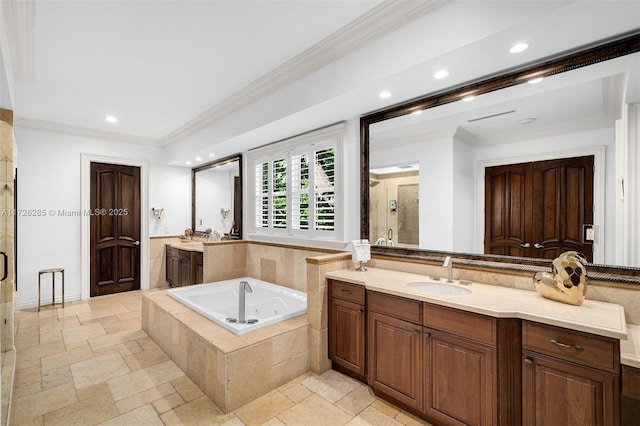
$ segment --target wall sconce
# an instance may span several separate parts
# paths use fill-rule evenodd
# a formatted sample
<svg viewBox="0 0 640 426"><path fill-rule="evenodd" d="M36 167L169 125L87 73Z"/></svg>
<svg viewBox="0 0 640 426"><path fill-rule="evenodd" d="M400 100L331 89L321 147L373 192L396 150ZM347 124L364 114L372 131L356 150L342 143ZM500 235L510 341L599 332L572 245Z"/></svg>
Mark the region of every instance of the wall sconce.
<svg viewBox="0 0 640 426"><path fill-rule="evenodd" d="M220 210L221 215L223 219L225 219L229 216L230 212L230 209L228 208L222 207Z"/></svg>
<svg viewBox="0 0 640 426"><path fill-rule="evenodd" d="M162 216L164 209L165 208L159 207L152 207L151 212L152 210L153 215L157 217L160 220Z"/></svg>

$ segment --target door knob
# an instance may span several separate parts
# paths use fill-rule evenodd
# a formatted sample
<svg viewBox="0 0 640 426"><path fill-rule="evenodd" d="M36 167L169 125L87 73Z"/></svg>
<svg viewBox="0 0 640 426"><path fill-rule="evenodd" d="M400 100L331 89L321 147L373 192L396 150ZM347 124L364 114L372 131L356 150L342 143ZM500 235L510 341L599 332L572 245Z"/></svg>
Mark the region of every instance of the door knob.
<svg viewBox="0 0 640 426"><path fill-rule="evenodd" d="M524 248L528 248L532 245L528 242L520 244L520 247Z"/></svg>
<svg viewBox="0 0 640 426"><path fill-rule="evenodd" d="M539 243L534 243L534 247L537 249L544 248L544 245Z"/></svg>
<svg viewBox="0 0 640 426"><path fill-rule="evenodd" d="M140 245L140 241L137 241L133 242L134 247L135 246L139 246Z"/></svg>

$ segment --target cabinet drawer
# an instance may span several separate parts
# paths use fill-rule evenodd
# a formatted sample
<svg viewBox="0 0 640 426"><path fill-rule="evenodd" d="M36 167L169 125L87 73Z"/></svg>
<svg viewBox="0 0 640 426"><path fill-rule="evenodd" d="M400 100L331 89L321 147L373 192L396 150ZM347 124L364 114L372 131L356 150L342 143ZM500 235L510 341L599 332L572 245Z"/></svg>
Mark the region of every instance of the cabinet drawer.
<svg viewBox="0 0 640 426"><path fill-rule="evenodd" d="M614 372L620 372L620 352L618 340L576 331L524 321L523 326L523 348L589 366Z"/></svg>
<svg viewBox="0 0 640 426"><path fill-rule="evenodd" d="M421 306L422 302L391 295L371 291L369 294L368 304L369 310L385 314L395 318L401 319L418 324L421 324Z"/></svg>
<svg viewBox="0 0 640 426"><path fill-rule="evenodd" d="M423 324L428 327L487 343L494 345L496 342L496 319L488 316L463 311L456 309L438 306L425 303L423 309Z"/></svg>
<svg viewBox="0 0 640 426"><path fill-rule="evenodd" d="M355 284L332 280L330 282L331 296L337 298L345 300L364 305L365 301L365 290L362 286Z"/></svg>
<svg viewBox="0 0 640 426"><path fill-rule="evenodd" d="M640 369L624 365L622 367L622 395L632 398L640 400Z"/></svg>

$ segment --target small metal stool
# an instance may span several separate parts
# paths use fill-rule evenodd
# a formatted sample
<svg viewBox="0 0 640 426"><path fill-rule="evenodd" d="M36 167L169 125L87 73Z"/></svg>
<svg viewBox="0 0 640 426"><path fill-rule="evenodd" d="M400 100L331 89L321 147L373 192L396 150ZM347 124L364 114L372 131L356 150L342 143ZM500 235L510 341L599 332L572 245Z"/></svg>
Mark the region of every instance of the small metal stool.
<svg viewBox="0 0 640 426"><path fill-rule="evenodd" d="M60 271L62 278L62 308L64 308L64 268L49 268L51 269L46 269L38 271L38 312L40 311L41 303L41 278L42 274L51 273L52 275L52 305L55 305L55 274Z"/></svg>

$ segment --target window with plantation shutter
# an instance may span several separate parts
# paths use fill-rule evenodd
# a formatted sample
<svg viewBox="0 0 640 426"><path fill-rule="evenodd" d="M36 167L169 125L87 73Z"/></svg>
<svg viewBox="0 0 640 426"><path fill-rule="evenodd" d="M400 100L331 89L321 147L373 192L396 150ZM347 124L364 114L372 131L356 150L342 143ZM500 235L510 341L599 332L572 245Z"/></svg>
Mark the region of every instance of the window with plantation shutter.
<svg viewBox="0 0 640 426"><path fill-rule="evenodd" d="M316 135L312 134L293 139L306 141L306 144L284 144L286 150L268 149L266 155L253 157L253 168L255 175L254 201L255 205L254 229L256 233L337 239L338 234L337 215L339 209L337 192L339 187L338 148L342 142L342 126L335 126L332 132L324 131Z"/></svg>

